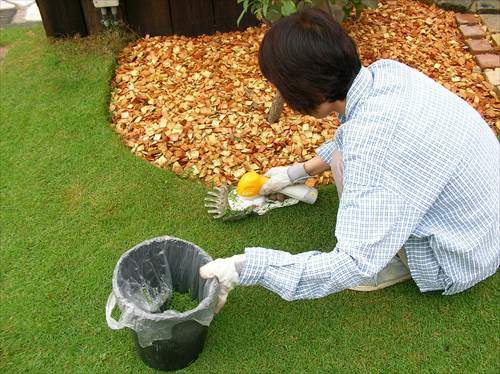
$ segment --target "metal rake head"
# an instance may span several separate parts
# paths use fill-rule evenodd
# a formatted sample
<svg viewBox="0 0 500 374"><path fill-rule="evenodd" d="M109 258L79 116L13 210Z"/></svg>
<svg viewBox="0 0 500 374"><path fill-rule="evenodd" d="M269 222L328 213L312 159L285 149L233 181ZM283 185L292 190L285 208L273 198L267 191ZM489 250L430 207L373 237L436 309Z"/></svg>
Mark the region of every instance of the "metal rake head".
<svg viewBox="0 0 500 374"><path fill-rule="evenodd" d="M208 213L213 215L216 220L223 217L228 207L228 194L229 190L228 186L223 186L221 187L215 187L214 189L207 192L207 196L205 198L205 206L207 209Z"/></svg>
<svg viewBox="0 0 500 374"><path fill-rule="evenodd" d="M221 187L217 187L212 190L207 192L207 196L205 198L205 206L209 214L213 215L213 219L220 219L224 221L234 221L239 220L253 214L253 206L243 206L239 207L237 202L238 198L235 192L235 188L230 186L223 186ZM229 201L231 199L236 202L234 207L232 207Z"/></svg>

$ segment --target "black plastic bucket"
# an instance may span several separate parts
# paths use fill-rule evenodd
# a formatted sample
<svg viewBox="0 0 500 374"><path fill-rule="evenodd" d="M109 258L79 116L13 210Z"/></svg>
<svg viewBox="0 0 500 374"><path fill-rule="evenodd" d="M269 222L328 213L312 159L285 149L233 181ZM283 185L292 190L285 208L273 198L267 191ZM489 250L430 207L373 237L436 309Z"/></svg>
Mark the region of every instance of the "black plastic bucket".
<svg viewBox="0 0 500 374"><path fill-rule="evenodd" d="M161 370L170 371L182 369L197 359L203 348L208 331L208 327L202 325L194 321L187 321L176 325L173 329L173 335L171 339L157 340L153 341L152 345L145 348L141 347L138 341L137 334L133 331L131 332L136 345L137 351L142 360L150 367Z"/></svg>
<svg viewBox="0 0 500 374"><path fill-rule="evenodd" d="M108 299L106 314L108 326L113 329L130 328L139 356L149 366L156 369L169 371L182 369L195 360L203 349L209 325L214 315L213 311L217 301L218 283L216 279L205 280L199 276L199 268L212 260L202 249L193 244L180 239L169 237L160 237L143 242L123 254L116 266L113 276L113 291ZM195 309L184 312L169 310L163 311L163 307L168 304L173 290L183 293L190 292L193 299L197 299L199 303ZM118 321L111 318L111 313L117 303L122 313Z"/></svg>

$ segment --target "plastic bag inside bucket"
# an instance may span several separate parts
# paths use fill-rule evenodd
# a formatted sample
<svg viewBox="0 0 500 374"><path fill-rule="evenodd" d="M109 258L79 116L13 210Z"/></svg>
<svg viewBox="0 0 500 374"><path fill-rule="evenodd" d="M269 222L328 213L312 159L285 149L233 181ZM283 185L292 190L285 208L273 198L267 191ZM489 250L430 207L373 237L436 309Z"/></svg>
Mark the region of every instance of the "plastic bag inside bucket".
<svg viewBox="0 0 500 374"><path fill-rule="evenodd" d="M195 321L204 326L209 326L214 316L214 308L217 302L218 282L215 278L207 280L203 279L199 276L199 268L212 260L200 247L188 242L174 237L160 237L142 242L122 255L115 268L113 276L113 290L108 299L106 310L106 317L109 327L113 329L119 329L127 327L135 331L140 346L144 348L152 345L154 340L169 340L172 336L172 328L187 321ZM195 309L183 312L166 309L172 295L173 289L182 293L191 292L191 296L200 302ZM118 321L111 317L111 313L117 303L122 315Z"/></svg>

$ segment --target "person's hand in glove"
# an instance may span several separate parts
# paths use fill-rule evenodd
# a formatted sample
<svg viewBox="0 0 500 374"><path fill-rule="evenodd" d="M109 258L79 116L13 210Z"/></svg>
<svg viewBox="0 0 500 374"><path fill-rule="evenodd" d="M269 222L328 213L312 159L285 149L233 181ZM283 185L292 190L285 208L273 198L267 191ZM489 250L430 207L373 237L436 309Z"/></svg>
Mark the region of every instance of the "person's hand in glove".
<svg viewBox="0 0 500 374"><path fill-rule="evenodd" d="M201 267L199 271L200 276L205 279L216 277L219 281L220 291L218 297L218 302L215 308L215 313L218 313L225 303L229 292L236 286L239 284L239 276L244 266L245 258L245 254L241 254L226 258L217 259Z"/></svg>
<svg viewBox="0 0 500 374"><path fill-rule="evenodd" d="M304 163L300 163L290 166L286 166L274 167L268 170L264 175L270 179L262 186L260 190L260 194L264 195L268 195L273 193L278 192L282 189L293 184L298 183L304 181L311 176L306 172L304 167Z"/></svg>

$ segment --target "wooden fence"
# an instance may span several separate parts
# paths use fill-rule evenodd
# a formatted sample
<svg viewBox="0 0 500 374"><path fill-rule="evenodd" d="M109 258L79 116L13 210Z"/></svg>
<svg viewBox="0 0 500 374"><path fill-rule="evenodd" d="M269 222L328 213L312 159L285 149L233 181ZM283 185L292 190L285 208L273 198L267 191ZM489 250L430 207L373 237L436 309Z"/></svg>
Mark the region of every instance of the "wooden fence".
<svg viewBox="0 0 500 374"><path fill-rule="evenodd" d="M212 34L217 31L226 32L244 28L255 25L259 22L251 15L245 16L238 29L236 22L242 10L241 5L237 4L236 0L120 0L118 18L129 26L140 35L148 34L152 36L178 34L192 36L203 34ZM47 36L52 37L59 37L79 34L81 36L97 34L105 28L101 23L100 11L94 7L92 0L36 0Z"/></svg>

